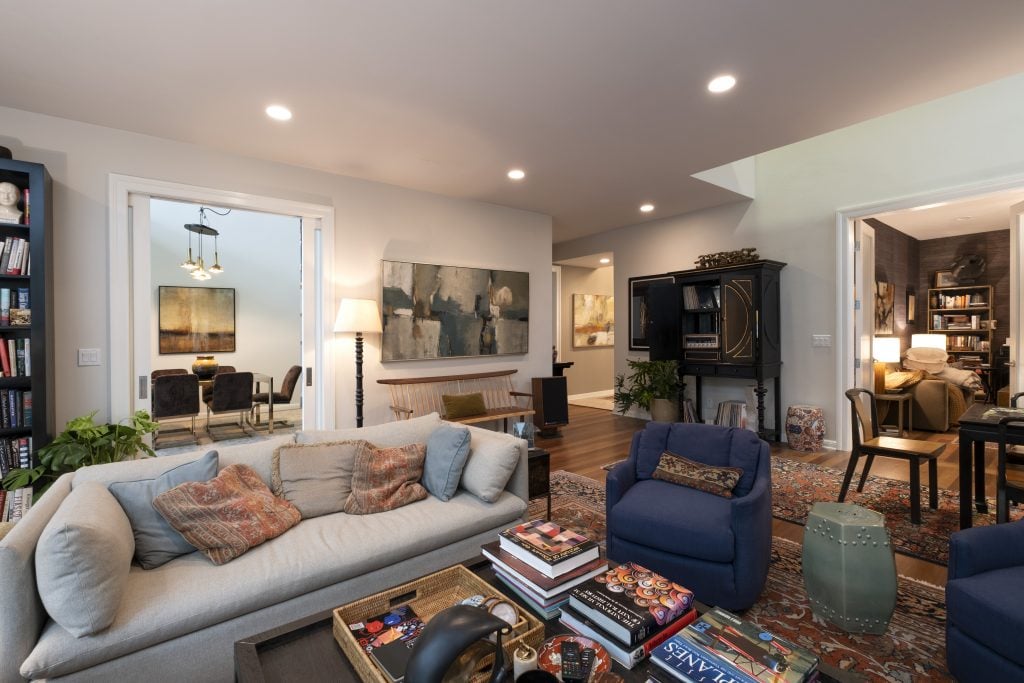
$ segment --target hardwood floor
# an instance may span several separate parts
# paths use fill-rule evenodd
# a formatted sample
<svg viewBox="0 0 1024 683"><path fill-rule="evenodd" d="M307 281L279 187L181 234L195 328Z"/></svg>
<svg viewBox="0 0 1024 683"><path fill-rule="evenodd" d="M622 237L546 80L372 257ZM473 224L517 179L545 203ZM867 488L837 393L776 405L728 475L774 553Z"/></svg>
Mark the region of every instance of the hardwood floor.
<svg viewBox="0 0 1024 683"><path fill-rule="evenodd" d="M609 411L570 405L570 424L561 428L561 436L553 438L537 437L537 444L551 453L551 470L566 470L603 482L606 473L601 466L627 457L633 434L644 427L646 421L625 417ZM957 432L935 433L919 431L906 435L911 438L945 442L949 444L938 461L939 487L955 490L959 485ZM897 568L900 574L938 585L945 585L946 567L896 553ZM771 457L785 457L843 470L848 462L849 452L829 451L814 453L798 452L779 445L773 445ZM902 461L878 457L872 467L872 474L905 481L909 478L908 465ZM798 542L802 542L803 526L775 519L773 523L773 534ZM986 457L986 486L993 496L995 488L995 447L989 447ZM1024 481L1024 473L1018 470L1007 476Z"/></svg>

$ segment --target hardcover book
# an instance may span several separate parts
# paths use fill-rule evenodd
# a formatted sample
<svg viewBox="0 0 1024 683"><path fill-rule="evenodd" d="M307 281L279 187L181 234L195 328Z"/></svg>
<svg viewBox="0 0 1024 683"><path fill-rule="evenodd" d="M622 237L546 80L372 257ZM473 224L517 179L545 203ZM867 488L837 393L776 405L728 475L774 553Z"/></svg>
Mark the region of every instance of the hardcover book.
<svg viewBox="0 0 1024 683"><path fill-rule="evenodd" d="M590 619L626 646L634 646L678 619L693 606L693 593L688 589L635 563L625 563L582 584L571 591L569 604L582 615Z"/></svg>
<svg viewBox="0 0 1024 683"><path fill-rule="evenodd" d="M577 533L545 520L536 520L517 525L501 532L499 542L501 548L551 578L557 577L599 557L599 548L595 542Z"/></svg>
<svg viewBox="0 0 1024 683"><path fill-rule="evenodd" d="M701 651L698 646L679 635L673 635L650 653L651 662L667 672L677 680L692 681L696 683L757 683L756 679L745 676L731 669L725 662L706 652Z"/></svg>
<svg viewBox="0 0 1024 683"><path fill-rule="evenodd" d="M525 586L546 599L567 591L571 588L607 570L607 562L601 557L562 574L556 578L552 578L535 569L515 556L501 549L498 540L481 546L481 553L494 564L496 568L520 579Z"/></svg>
<svg viewBox="0 0 1024 683"><path fill-rule="evenodd" d="M692 609L660 631L633 647L624 646L593 622L567 605L561 609L560 621L572 631L601 643L608 651L612 658L628 669L632 669L651 654L655 648L692 622L697 617L696 610Z"/></svg>

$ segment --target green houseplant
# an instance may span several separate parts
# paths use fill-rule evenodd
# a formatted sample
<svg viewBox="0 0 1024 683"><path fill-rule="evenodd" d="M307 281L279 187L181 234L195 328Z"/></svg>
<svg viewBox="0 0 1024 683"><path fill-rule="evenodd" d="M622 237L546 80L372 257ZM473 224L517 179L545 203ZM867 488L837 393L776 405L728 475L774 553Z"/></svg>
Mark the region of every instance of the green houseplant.
<svg viewBox="0 0 1024 683"><path fill-rule="evenodd" d="M623 415L635 406L651 411L653 419L660 421L675 421L678 417L677 397L681 386L676 361L655 361L632 359L627 359L629 374L620 374L615 377L613 398L617 408Z"/></svg>
<svg viewBox="0 0 1024 683"><path fill-rule="evenodd" d="M34 494L37 498L61 475L89 465L117 462L141 456L146 457L156 455L144 440L145 435L156 430L158 426L146 411L137 411L131 418L116 424L97 424L93 419L97 411L89 414L72 419L66 425L64 430L49 444L39 449L38 454L40 463L37 467L12 469L2 481L3 488L9 490L30 486L34 486Z"/></svg>

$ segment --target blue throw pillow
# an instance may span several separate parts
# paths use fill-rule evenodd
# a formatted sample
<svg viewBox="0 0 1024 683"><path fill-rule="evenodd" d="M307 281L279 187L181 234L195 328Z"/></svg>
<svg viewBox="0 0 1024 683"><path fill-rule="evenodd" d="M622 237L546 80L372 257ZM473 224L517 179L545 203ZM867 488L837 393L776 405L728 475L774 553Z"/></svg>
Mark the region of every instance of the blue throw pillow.
<svg viewBox="0 0 1024 683"><path fill-rule="evenodd" d="M456 491L469 455L471 438L468 428L443 424L432 432L426 443L426 454L422 484L431 494L443 501L449 501Z"/></svg>
<svg viewBox="0 0 1024 683"><path fill-rule="evenodd" d="M215 477L218 471L219 458L217 451L211 451L200 458L174 468L153 479L111 483L108 488L120 504L129 520L135 540L135 558L144 569L155 568L179 556L195 552L196 548L189 543L157 512L152 503L156 496L184 482L205 482Z"/></svg>

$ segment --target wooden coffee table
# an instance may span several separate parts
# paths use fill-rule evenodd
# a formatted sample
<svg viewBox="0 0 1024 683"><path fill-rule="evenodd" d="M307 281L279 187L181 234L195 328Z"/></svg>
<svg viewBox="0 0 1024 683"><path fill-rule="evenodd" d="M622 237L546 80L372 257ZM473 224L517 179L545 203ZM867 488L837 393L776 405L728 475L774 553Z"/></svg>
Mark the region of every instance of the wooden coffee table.
<svg viewBox="0 0 1024 683"><path fill-rule="evenodd" d="M359 683L360 678L333 637L333 610L327 610L235 642L234 650L236 679L238 683L313 682ZM651 676L664 683L675 683L657 667L646 660L630 671L615 662L613 669L627 683L643 683ZM848 683L867 680L863 677L847 673L823 664L821 683ZM480 557L464 564L484 580L496 587L503 585L496 578L488 561ZM555 618L545 623L545 637L573 633ZM521 603L519 599L509 591L498 589ZM698 604L698 611L704 611L708 607Z"/></svg>

